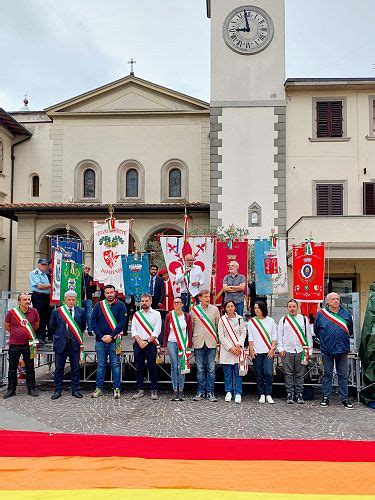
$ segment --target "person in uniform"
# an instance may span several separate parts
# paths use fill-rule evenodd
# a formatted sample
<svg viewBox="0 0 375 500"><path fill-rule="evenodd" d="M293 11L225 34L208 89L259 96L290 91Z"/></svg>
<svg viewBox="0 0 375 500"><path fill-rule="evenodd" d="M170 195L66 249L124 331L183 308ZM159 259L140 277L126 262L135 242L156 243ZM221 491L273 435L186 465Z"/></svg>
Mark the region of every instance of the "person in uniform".
<svg viewBox="0 0 375 500"><path fill-rule="evenodd" d="M33 307L37 310L40 318L39 326L35 333L37 338L39 341L39 346L43 347L46 337L46 328L48 324L49 316L50 291L51 285L49 281L47 272L48 270L48 260L42 258L37 261L37 268L32 271L29 276L30 286L32 293L31 298Z"/></svg>

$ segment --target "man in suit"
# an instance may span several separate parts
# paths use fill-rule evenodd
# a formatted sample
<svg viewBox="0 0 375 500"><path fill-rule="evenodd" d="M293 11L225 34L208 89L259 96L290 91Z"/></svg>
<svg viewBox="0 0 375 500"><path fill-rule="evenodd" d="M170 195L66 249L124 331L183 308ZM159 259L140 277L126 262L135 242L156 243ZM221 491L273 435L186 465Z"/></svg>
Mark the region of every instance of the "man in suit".
<svg viewBox="0 0 375 500"><path fill-rule="evenodd" d="M83 397L79 390L80 376L80 357L83 352L83 333L86 327L86 315L85 310L76 306L77 298L77 292L68 290L64 295L64 304L52 312L49 328L53 335L53 349L55 353L55 372L54 376L55 392L51 397L52 401L58 399L62 394L64 369L67 357L69 356L71 371L71 381L72 395L77 398Z"/></svg>
<svg viewBox="0 0 375 500"><path fill-rule="evenodd" d="M158 272L158 267L155 263L150 266L149 292L152 297L152 306L151 304L152 309L162 309L165 293L164 283L163 279L157 276Z"/></svg>

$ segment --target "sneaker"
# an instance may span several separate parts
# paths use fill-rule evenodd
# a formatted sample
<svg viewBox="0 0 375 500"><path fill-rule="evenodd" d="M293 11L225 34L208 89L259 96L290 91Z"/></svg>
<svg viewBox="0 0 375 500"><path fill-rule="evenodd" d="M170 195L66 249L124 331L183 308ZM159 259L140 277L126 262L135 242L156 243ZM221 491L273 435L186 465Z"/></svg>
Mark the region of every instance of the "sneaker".
<svg viewBox="0 0 375 500"><path fill-rule="evenodd" d="M151 393L151 399L154 400L158 400L157 390L156 392L156 390L152 390Z"/></svg>
<svg viewBox="0 0 375 500"><path fill-rule="evenodd" d="M352 410L353 408L353 406L351 402L347 400L345 400L341 402L342 406L346 409Z"/></svg>
<svg viewBox="0 0 375 500"><path fill-rule="evenodd" d="M302 396L302 394L297 394L297 404L305 404L305 402Z"/></svg>
<svg viewBox="0 0 375 500"><path fill-rule="evenodd" d="M240 394L236 394L238 395L235 395L235 403L240 404L242 402L242 398Z"/></svg>
<svg viewBox="0 0 375 500"><path fill-rule="evenodd" d="M178 394L179 398L179 401L185 401L185 397L183 392L179 392Z"/></svg>
<svg viewBox="0 0 375 500"><path fill-rule="evenodd" d="M263 404L264 402L265 404L266 398L265 400L265 395L261 395L258 401L258 402Z"/></svg>
<svg viewBox="0 0 375 500"><path fill-rule="evenodd" d="M225 398L225 402L230 402L232 400L232 396L231 392L227 392Z"/></svg>
<svg viewBox="0 0 375 500"><path fill-rule="evenodd" d="M266 395L266 402L270 404L274 404L274 401L271 395Z"/></svg>
<svg viewBox="0 0 375 500"><path fill-rule="evenodd" d="M179 395L177 391L175 391L174 390L173 395L171 399L171 401L178 401L180 400Z"/></svg>
<svg viewBox="0 0 375 500"><path fill-rule="evenodd" d="M34 389L36 388L30 388L27 390L27 394L30 396L34 397L38 397L39 396L38 392Z"/></svg>
<svg viewBox="0 0 375 500"><path fill-rule="evenodd" d="M115 400L121 399L120 398L120 390L119 388L115 388L113 392L113 396Z"/></svg>
<svg viewBox="0 0 375 500"><path fill-rule="evenodd" d="M202 401L204 398L202 394L196 394L198 395L194 396L193 400L196 401Z"/></svg>
<svg viewBox="0 0 375 500"><path fill-rule="evenodd" d="M16 391L14 390L10 390L8 389L6 393L3 395L3 399L7 399L11 397L16 395Z"/></svg>
<svg viewBox="0 0 375 500"><path fill-rule="evenodd" d="M144 395L144 390L139 389L132 397L133 400L137 400L143 397Z"/></svg>
<svg viewBox="0 0 375 500"><path fill-rule="evenodd" d="M90 397L93 398L97 398L103 395L102 389L101 391L99 388L96 388L94 392L92 393Z"/></svg>
<svg viewBox="0 0 375 500"><path fill-rule="evenodd" d="M324 407L328 407L329 403L329 399L326 397L322 397L320 404L320 406Z"/></svg>
<svg viewBox="0 0 375 500"><path fill-rule="evenodd" d="M289 393L287 395L287 401L286 399L287 404L294 404L293 394Z"/></svg>
<svg viewBox="0 0 375 500"><path fill-rule="evenodd" d="M208 393L207 395L207 399L211 402L217 402L217 398L215 397L214 393Z"/></svg>

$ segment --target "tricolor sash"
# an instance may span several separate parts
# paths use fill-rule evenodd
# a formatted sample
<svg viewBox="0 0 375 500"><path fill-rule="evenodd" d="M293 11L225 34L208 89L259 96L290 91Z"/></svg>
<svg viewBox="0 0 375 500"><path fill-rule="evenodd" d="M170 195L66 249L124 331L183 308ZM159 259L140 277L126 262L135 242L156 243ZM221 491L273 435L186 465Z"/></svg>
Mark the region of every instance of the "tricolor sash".
<svg viewBox="0 0 375 500"><path fill-rule="evenodd" d="M19 307L11 309L11 312L15 318L19 323L27 332L28 336L28 340L30 351L30 359L34 359L36 352L36 347L38 343L38 339L36 338L35 333L31 324L25 315Z"/></svg>
<svg viewBox="0 0 375 500"><path fill-rule="evenodd" d="M69 308L65 304L58 308L57 307L58 312L65 322L69 329L75 337L79 343L80 347L80 361L85 363L86 359L86 354L84 349L83 340L83 335L81 330L75 319L69 314Z"/></svg>
<svg viewBox="0 0 375 500"><path fill-rule="evenodd" d="M350 334L346 320L340 317L338 314L328 310L328 309L324 308L319 311L324 315L324 317L343 329L349 336Z"/></svg>
<svg viewBox="0 0 375 500"><path fill-rule="evenodd" d="M190 373L190 361L191 351L188 345L188 336L187 325L183 332L180 322L179 316L174 310L170 314L170 318L171 324L177 340L178 348L179 363L180 367L180 373L183 374Z"/></svg>
<svg viewBox="0 0 375 500"><path fill-rule="evenodd" d="M101 301L100 302L100 306L107 323L113 333L117 325L117 322L114 316L107 300L103 300ZM115 336L116 354L121 354L122 350L122 333L121 335L120 333Z"/></svg>
<svg viewBox="0 0 375 500"><path fill-rule="evenodd" d="M238 367L240 376L245 376L248 371L248 358L249 350L240 345L239 340L231 322L228 316L226 314L220 318L221 320L228 335L228 336L234 347L240 346L240 354L238 357Z"/></svg>
<svg viewBox="0 0 375 500"><path fill-rule="evenodd" d="M216 361L219 362L220 346L220 342L217 330L212 322L207 315L203 310L200 304L197 304L192 307L191 312L194 313L204 326L209 333L214 339L216 342Z"/></svg>
<svg viewBox="0 0 375 500"><path fill-rule="evenodd" d="M142 311L137 311L134 315L134 317L138 322L146 333L151 337L153 337L153 328L145 316ZM157 348L156 359L156 363L159 364L162 362L161 351L161 347L159 341L155 336L153 339L153 343L155 344Z"/></svg>
<svg viewBox="0 0 375 500"><path fill-rule="evenodd" d="M272 348L272 341L270 335L266 329L263 324L257 317L254 317L250 319L250 321L256 329L261 337L266 346L269 350Z"/></svg>
<svg viewBox="0 0 375 500"><path fill-rule="evenodd" d="M285 315L285 319L296 335L303 349L302 352L302 364L307 364L309 357L309 346L308 341L307 334L301 326L294 315Z"/></svg>

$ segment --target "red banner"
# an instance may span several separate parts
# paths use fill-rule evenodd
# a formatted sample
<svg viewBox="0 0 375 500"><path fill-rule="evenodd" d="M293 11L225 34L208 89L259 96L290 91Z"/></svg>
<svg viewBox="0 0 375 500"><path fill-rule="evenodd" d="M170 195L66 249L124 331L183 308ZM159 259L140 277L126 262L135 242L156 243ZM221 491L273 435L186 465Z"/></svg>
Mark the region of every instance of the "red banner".
<svg viewBox="0 0 375 500"><path fill-rule="evenodd" d="M325 250L324 243L318 244L312 242L307 245L312 247L312 253L305 253L305 242L300 246L293 245L293 298L299 301L308 302L322 302L324 299L324 280L325 258Z"/></svg>
<svg viewBox="0 0 375 500"><path fill-rule="evenodd" d="M233 241L230 249L226 242L216 241L216 259L213 264L214 301L214 303L221 304L222 302L223 294L222 290L224 277L229 273L229 265L230 261L237 261L239 265L239 274L245 275L246 281L248 278L248 242ZM247 284L244 291L247 295Z"/></svg>

